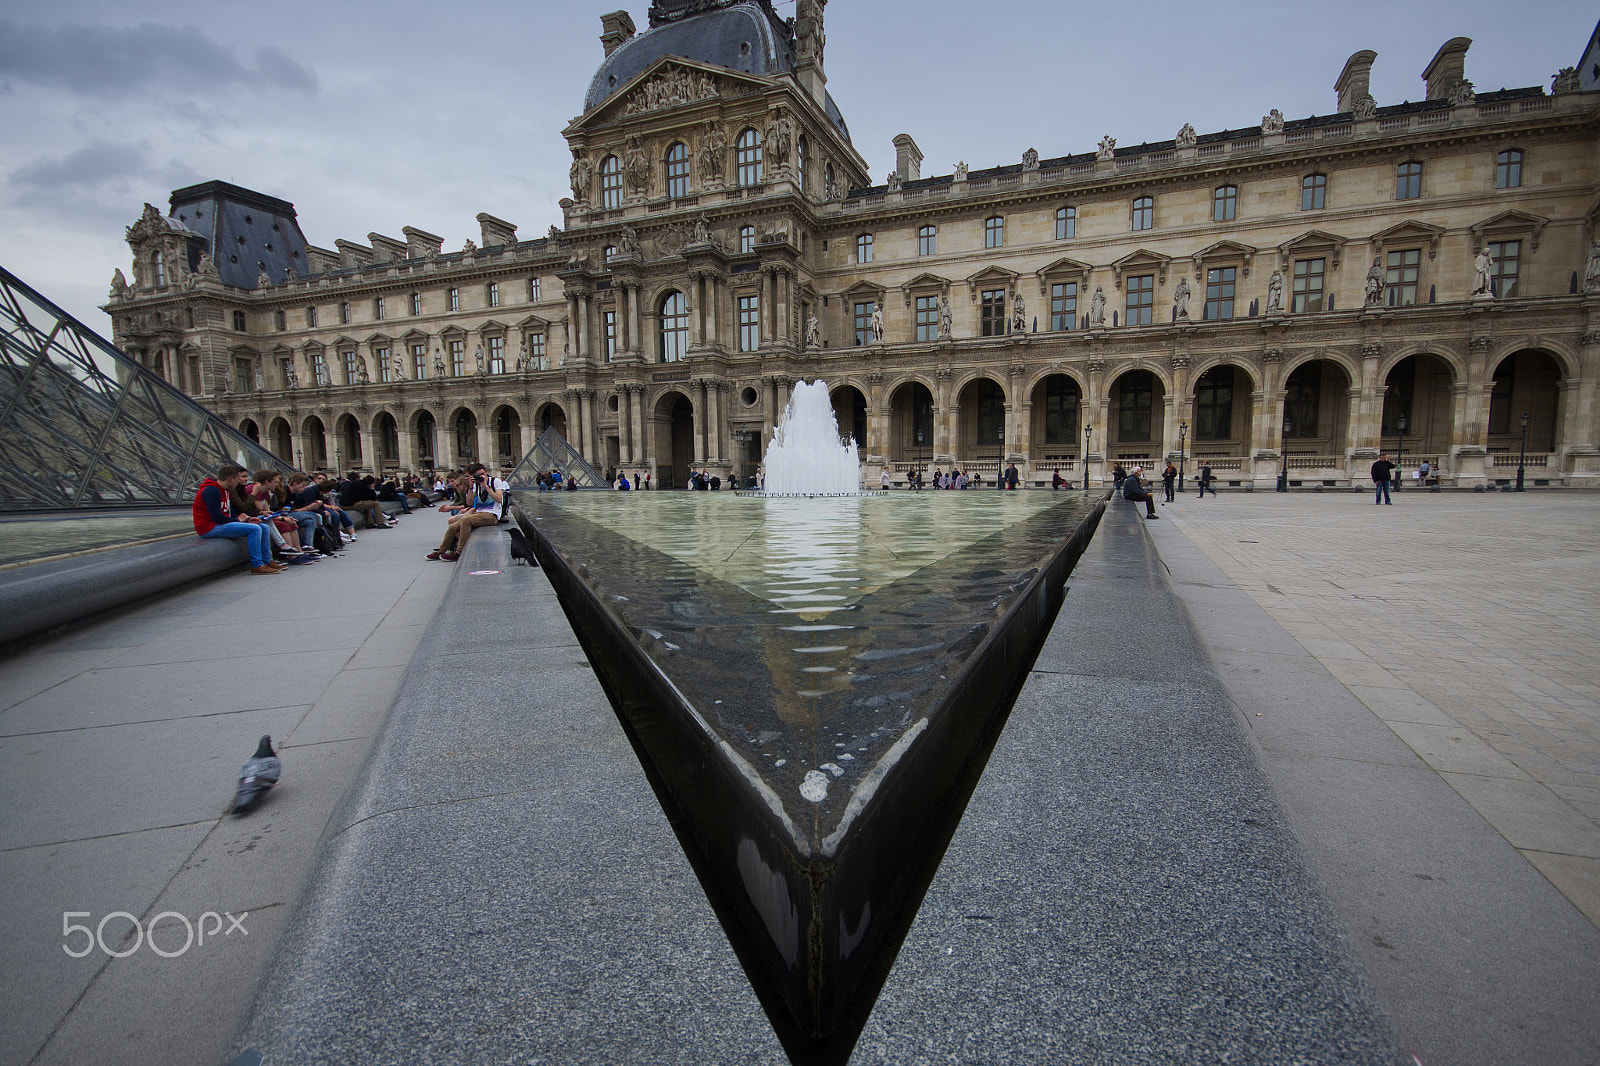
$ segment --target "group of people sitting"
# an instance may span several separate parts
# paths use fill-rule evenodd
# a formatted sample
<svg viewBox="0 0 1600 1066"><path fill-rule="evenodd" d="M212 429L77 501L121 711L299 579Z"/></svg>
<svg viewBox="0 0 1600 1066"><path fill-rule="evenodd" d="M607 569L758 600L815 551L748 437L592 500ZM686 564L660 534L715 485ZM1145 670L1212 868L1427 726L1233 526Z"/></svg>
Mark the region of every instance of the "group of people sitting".
<svg viewBox="0 0 1600 1066"><path fill-rule="evenodd" d="M354 474L336 482L323 472L311 477L297 472L286 481L278 470L262 469L251 474L237 464L225 464L200 484L193 502L193 521L199 537L246 540L253 575L279 574L290 565L306 565L321 557L332 557L357 540L355 515L360 515L364 529L385 529L398 524L382 510L375 477ZM385 491L399 492L399 486L385 481Z"/></svg>
<svg viewBox="0 0 1600 1066"><path fill-rule="evenodd" d="M931 476L925 476L920 470L914 469L906 473L906 488L919 491L930 486L935 489L950 490L964 490L970 488L981 488L983 484L981 474L976 472L969 475L966 470L953 469L946 473L936 466ZM891 474L886 466L880 477L880 487L884 490L891 488L892 482Z"/></svg>
<svg viewBox="0 0 1600 1066"><path fill-rule="evenodd" d="M538 491L548 491L577 490L576 480L572 478L565 478L560 468L553 468L547 471L540 471L537 476L536 483Z"/></svg>

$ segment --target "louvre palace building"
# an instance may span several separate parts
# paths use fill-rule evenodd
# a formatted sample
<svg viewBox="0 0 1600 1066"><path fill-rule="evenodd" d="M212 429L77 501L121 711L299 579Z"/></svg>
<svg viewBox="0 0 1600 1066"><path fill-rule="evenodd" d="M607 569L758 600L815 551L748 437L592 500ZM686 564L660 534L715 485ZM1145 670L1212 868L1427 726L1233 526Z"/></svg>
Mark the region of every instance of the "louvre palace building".
<svg viewBox="0 0 1600 1066"><path fill-rule="evenodd" d="M1202 133L1172 114L1173 140L1051 157L1020 143L1013 162L926 176L913 135L897 135L895 171L875 182L825 86L823 0L798 0L793 19L779 19L768 0L656 0L642 33L623 10L601 17L599 63L578 116L563 130L572 158L563 227L529 239L511 222L479 213L480 239L455 251L413 226L321 247L306 242L291 203L216 180L172 192L167 213L149 205L128 231L132 278L117 272L106 308L120 348L297 467L421 471L480 461L507 469L551 426L598 468L651 471L657 486L684 486L688 470L752 474L795 382L825 379L843 432L859 442L865 481L934 466L992 473L1014 462L1029 483L1108 477L1113 462L1208 461L1222 485L1270 488L1284 469L1294 487L1362 485L1379 450L1435 464L1448 488L1504 484L1524 458L1532 484L1600 484L1600 92L1597 53L1551 57L1552 83L1478 94L1469 78L1467 38L1447 40L1423 72L1425 100L1385 105L1369 94L1370 50L1327 72L1333 114L1287 119L1266 100L1239 102L1259 123Z"/></svg>

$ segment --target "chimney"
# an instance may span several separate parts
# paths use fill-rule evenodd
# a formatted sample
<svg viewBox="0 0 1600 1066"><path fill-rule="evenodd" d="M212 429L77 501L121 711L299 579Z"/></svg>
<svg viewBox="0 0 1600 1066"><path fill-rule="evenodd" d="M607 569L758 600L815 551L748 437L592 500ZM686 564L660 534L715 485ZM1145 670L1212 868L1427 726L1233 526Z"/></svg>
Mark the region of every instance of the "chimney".
<svg viewBox="0 0 1600 1066"><path fill-rule="evenodd" d="M1350 56L1334 85L1337 95L1337 113L1353 112L1362 100L1370 96L1370 70L1378 54L1370 50L1362 50Z"/></svg>
<svg viewBox="0 0 1600 1066"><path fill-rule="evenodd" d="M476 217L480 225L481 247L488 248L512 244L516 243L516 225L485 213L479 213Z"/></svg>
<svg viewBox="0 0 1600 1066"><path fill-rule="evenodd" d="M394 262L407 258L407 246L404 242L376 233L369 233L368 237L374 251L373 262L378 263Z"/></svg>
<svg viewBox="0 0 1600 1066"><path fill-rule="evenodd" d="M373 260L373 248L343 239L337 239L335 243L339 256L339 268L344 269L369 265Z"/></svg>
<svg viewBox="0 0 1600 1066"><path fill-rule="evenodd" d="M1426 100L1449 99L1453 89L1466 82L1464 70L1464 58L1472 42L1469 38L1457 37L1445 43L1439 50L1422 75L1426 85Z"/></svg>
<svg viewBox="0 0 1600 1066"><path fill-rule="evenodd" d="M619 47L635 35L635 25L627 11L620 10L609 14L601 16L603 32L600 38L604 47L604 52L607 57Z"/></svg>
<svg viewBox="0 0 1600 1066"><path fill-rule="evenodd" d="M903 133L892 138L896 151L896 170L902 181L916 180L920 178L920 170L923 154L910 135Z"/></svg>
<svg viewBox="0 0 1600 1066"><path fill-rule="evenodd" d="M421 259L426 258L436 258L441 254L443 237L406 225L401 229L407 240L407 258Z"/></svg>

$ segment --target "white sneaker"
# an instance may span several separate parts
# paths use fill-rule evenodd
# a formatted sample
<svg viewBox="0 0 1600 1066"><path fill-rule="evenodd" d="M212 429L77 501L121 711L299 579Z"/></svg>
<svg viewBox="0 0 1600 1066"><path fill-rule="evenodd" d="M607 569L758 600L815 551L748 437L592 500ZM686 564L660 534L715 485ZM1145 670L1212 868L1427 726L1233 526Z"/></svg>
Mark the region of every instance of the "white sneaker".
<svg viewBox="0 0 1600 1066"><path fill-rule="evenodd" d="M357 541L357 534L352 530L346 533L345 535L348 540L353 543Z"/></svg>

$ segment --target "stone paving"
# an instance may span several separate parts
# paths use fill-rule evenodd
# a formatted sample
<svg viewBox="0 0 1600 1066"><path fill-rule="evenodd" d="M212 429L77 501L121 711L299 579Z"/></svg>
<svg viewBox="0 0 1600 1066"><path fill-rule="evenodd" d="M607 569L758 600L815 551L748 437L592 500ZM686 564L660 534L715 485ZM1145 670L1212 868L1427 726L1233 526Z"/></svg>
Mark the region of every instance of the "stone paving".
<svg viewBox="0 0 1600 1066"><path fill-rule="evenodd" d="M1393 506L1375 507L1369 493L1230 493L1200 501L1189 495L1163 506L1160 514L1216 564L1589 918L1600 926L1600 663L1594 654L1600 621L1600 494L1540 491L1484 494L1411 492L1397 493Z"/></svg>

